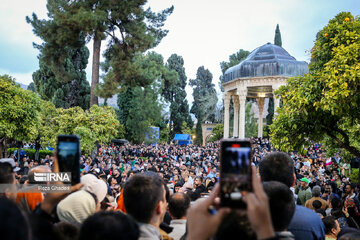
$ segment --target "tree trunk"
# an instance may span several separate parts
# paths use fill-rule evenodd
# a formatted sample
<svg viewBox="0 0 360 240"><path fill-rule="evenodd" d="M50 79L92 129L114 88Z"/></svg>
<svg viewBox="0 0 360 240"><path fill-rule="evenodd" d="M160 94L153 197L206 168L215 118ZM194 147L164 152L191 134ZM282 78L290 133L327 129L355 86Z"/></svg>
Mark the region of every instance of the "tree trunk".
<svg viewBox="0 0 360 240"><path fill-rule="evenodd" d="M90 107L95 104L98 105L98 98L94 93L96 87L99 82L99 76L100 56L101 40L96 34L94 38L93 49L93 54L92 73L91 91L90 96Z"/></svg>

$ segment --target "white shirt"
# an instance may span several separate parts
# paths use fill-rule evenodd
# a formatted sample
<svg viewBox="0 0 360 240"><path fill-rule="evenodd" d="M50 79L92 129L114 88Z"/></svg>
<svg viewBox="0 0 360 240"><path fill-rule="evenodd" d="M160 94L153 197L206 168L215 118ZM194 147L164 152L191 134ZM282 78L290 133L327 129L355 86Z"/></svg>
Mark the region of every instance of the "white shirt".
<svg viewBox="0 0 360 240"><path fill-rule="evenodd" d="M175 240L179 240L185 233L186 229L186 219L175 219L170 222L170 226L174 228L170 234L167 234Z"/></svg>

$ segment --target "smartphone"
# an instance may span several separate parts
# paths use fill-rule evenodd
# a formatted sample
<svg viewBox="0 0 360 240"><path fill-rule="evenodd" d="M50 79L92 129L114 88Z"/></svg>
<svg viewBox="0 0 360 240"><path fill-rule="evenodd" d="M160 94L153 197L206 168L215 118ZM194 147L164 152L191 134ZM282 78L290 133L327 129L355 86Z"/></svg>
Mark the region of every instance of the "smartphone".
<svg viewBox="0 0 360 240"><path fill-rule="evenodd" d="M252 182L251 165L252 151L251 144L250 140L230 139L226 139L221 141L220 156L221 165L220 166L220 189L221 206L233 208L246 208L246 203L242 199L244 195L244 192L252 192Z"/></svg>
<svg viewBox="0 0 360 240"><path fill-rule="evenodd" d="M80 158L81 154L80 145L80 137L75 135L59 135L57 145L57 155L59 166L60 172L71 172L71 183L72 185L76 184L80 182Z"/></svg>

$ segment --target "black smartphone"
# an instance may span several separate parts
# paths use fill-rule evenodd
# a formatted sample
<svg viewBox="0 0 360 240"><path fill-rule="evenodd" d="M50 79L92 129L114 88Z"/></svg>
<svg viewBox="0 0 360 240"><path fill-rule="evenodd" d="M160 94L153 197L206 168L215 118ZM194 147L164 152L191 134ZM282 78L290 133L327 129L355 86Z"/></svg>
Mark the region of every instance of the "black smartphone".
<svg viewBox="0 0 360 240"><path fill-rule="evenodd" d="M59 167L60 172L71 172L71 183L72 185L76 184L80 182L80 158L81 154L80 145L80 137L75 135L58 135L57 151L57 155Z"/></svg>
<svg viewBox="0 0 360 240"><path fill-rule="evenodd" d="M226 139L221 141L220 155L221 166L220 164L220 188L221 206L233 208L246 208L246 203L242 199L244 192L252 192L252 184L251 163L252 153L251 142L248 140L230 139Z"/></svg>

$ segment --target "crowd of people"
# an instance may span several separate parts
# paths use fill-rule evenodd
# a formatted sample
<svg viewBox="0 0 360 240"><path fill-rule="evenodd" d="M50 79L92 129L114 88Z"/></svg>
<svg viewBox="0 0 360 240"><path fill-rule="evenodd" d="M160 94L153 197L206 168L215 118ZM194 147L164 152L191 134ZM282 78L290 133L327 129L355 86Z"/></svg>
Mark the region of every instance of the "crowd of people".
<svg viewBox="0 0 360 240"><path fill-rule="evenodd" d="M71 193L45 193L37 192L19 193L8 191L1 192L0 205L0 237L7 239L211 239L305 239L360 239L359 184L350 182L351 167L337 154L332 157L325 157L325 147L319 143L313 144L302 154L296 152L284 153L275 150L268 139L252 138L252 157L251 162L253 174L252 182L253 192L244 193L243 201L247 204L247 209L237 210L220 207L218 198L220 174L219 142L199 146L191 145L186 146L170 145L145 145L101 146L95 156L82 156L80 162L81 183L73 186ZM17 160L13 154L10 158L0 160L0 184L32 184L33 173L58 171L57 157L47 156L39 162L24 156Z"/></svg>

